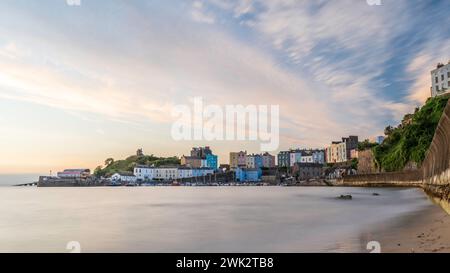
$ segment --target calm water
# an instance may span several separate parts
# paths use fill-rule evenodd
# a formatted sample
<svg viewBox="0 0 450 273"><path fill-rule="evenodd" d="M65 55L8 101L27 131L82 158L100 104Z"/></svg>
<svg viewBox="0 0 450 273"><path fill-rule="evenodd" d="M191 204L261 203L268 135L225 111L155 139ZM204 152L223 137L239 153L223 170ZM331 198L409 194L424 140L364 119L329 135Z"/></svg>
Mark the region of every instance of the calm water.
<svg viewBox="0 0 450 273"><path fill-rule="evenodd" d="M432 205L421 191L413 189L308 188L280 187L155 187L123 188L70 188L0 187L0 252L67 252L66 245L69 241L79 241L83 252L305 252L361 251L361 233L369 228L424 209ZM354 200L336 200L340 194L353 194ZM371 194L376 191L382 195L376 197Z"/></svg>
<svg viewBox="0 0 450 273"><path fill-rule="evenodd" d="M38 180L39 176L44 175L49 175L47 174L1 174L0 177L0 187L5 186L10 186L20 184L29 183L34 182Z"/></svg>

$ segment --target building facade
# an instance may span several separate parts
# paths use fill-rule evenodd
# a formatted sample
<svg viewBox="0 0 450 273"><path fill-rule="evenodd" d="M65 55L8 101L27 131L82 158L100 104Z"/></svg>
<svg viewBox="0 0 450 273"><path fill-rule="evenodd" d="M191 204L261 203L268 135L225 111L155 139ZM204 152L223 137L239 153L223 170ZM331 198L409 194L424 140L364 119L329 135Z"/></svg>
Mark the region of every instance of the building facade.
<svg viewBox="0 0 450 273"><path fill-rule="evenodd" d="M358 147L359 141L358 136L351 136L347 137L343 137L341 141L345 143L346 151L346 156L347 160L350 160L351 156L351 150L359 148Z"/></svg>
<svg viewBox="0 0 450 273"><path fill-rule="evenodd" d="M324 150L314 149L297 149L295 150L290 150L289 152L285 152L285 153L289 153L289 167L293 167L295 163L311 163L324 164L325 162L325 152ZM280 158L280 153L279 156Z"/></svg>
<svg viewBox="0 0 450 273"><path fill-rule="evenodd" d="M302 151L298 149L296 150L291 150L290 153L290 167L293 167L295 163L300 163L301 161L302 155Z"/></svg>
<svg viewBox="0 0 450 273"><path fill-rule="evenodd" d="M137 181L137 177L131 173L127 173L119 172L121 173L116 173L112 175L110 179L111 179L112 182L121 182L134 183Z"/></svg>
<svg viewBox="0 0 450 273"><path fill-rule="evenodd" d="M292 174L297 180L298 181L302 181L315 178L319 178L323 176L323 164L311 163L295 163L293 167L292 168Z"/></svg>
<svg viewBox="0 0 450 273"><path fill-rule="evenodd" d="M256 154L246 155L246 168L252 169L255 168L262 168L263 166L263 159L262 155Z"/></svg>
<svg viewBox="0 0 450 273"><path fill-rule="evenodd" d="M346 143L344 142L333 142L330 146L326 148L326 162L329 163L339 163L346 162L347 160L347 152Z"/></svg>
<svg viewBox="0 0 450 273"><path fill-rule="evenodd" d="M207 154L206 157L206 166L207 168L211 168L215 170L219 169L218 168L218 156L216 155L211 154Z"/></svg>
<svg viewBox="0 0 450 273"><path fill-rule="evenodd" d="M259 168L237 168L235 171L236 176L236 180L240 182L257 182L261 181L262 175L262 170Z"/></svg>
<svg viewBox="0 0 450 273"><path fill-rule="evenodd" d="M242 151L238 152L231 152L230 155L230 168L232 169L241 168L245 168L247 164L247 152L245 151Z"/></svg>
<svg viewBox="0 0 450 273"><path fill-rule="evenodd" d="M191 157L193 157L206 158L207 156L212 154L212 151L209 146L204 146L206 147L196 147L192 148L191 153L190 151Z"/></svg>
<svg viewBox="0 0 450 273"><path fill-rule="evenodd" d="M313 163L321 164L325 164L325 151L323 150L314 150L312 154L313 158Z"/></svg>
<svg viewBox="0 0 450 273"><path fill-rule="evenodd" d="M178 167L173 167L169 166L165 167L157 167L141 166L137 166L134 170L134 176L139 180L143 181L166 180L173 180L185 178L200 177L214 174L214 169L210 168L193 168L184 166Z"/></svg>
<svg viewBox="0 0 450 273"><path fill-rule="evenodd" d="M437 65L436 69L432 70L431 73L432 86L431 89L431 96L433 97L444 94L449 92L450 82L450 61L447 65L441 64L441 63Z"/></svg>
<svg viewBox="0 0 450 273"><path fill-rule="evenodd" d="M183 155L180 160L181 165L193 168L200 168L205 166L202 166L206 164L202 159L201 157L185 156Z"/></svg>
<svg viewBox="0 0 450 273"><path fill-rule="evenodd" d="M67 169L65 170L57 173L57 177L62 178L63 178L84 179L89 177L91 174L90 169Z"/></svg>
<svg viewBox="0 0 450 273"><path fill-rule="evenodd" d="M327 163L341 163L349 161L352 157L352 150L357 150L359 141L357 136L350 136L348 137L343 137L341 141L334 141L331 145L326 148L325 153Z"/></svg>
<svg viewBox="0 0 450 273"><path fill-rule="evenodd" d="M274 168L276 165L275 158L276 157L267 152L266 151L263 155L262 153L262 167L267 168Z"/></svg>
<svg viewBox="0 0 450 273"><path fill-rule="evenodd" d="M290 167L290 151L280 151L277 156L277 161L278 167Z"/></svg>

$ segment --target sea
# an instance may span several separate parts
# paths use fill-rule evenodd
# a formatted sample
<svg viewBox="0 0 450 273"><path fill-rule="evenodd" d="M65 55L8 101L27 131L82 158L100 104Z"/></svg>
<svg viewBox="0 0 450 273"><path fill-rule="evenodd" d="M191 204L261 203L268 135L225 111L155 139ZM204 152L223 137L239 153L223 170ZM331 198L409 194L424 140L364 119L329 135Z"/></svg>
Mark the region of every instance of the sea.
<svg viewBox="0 0 450 273"><path fill-rule="evenodd" d="M25 176L1 177L0 198L0 252L71 252L75 244L80 252L136 253L175 252L215 253L220 252L254 252L258 253L281 252L368 252L366 245L371 241L377 241L376 234L370 232L381 226L385 227L405 217L411 216L434 205L420 189L381 188L309 187L238 187L156 187L39 188L10 186L22 182L29 182ZM349 194L353 196L352 200L343 200L336 197Z"/></svg>

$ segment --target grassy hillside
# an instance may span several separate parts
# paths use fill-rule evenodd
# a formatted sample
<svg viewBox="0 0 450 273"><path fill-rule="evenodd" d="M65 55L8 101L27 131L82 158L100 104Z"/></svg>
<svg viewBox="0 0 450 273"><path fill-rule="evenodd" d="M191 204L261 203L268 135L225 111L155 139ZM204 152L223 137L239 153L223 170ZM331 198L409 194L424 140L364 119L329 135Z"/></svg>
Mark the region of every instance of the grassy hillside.
<svg viewBox="0 0 450 273"><path fill-rule="evenodd" d="M400 125L396 129L388 126L385 131L386 135L388 136L382 144L374 147L373 149L376 160L379 167L386 171L400 171L406 166L408 162L413 162L419 165L421 164L430 145L436 128L445 107L450 96L448 95L428 99L425 105L421 109L417 108L414 114L407 114Z"/></svg>
<svg viewBox="0 0 450 273"><path fill-rule="evenodd" d="M95 169L94 174L95 176L100 177L102 176L107 177L112 175L117 172L133 172L136 165L147 165L151 166L152 165L156 166L180 164L180 159L176 157L172 157L166 158L162 157L158 157L151 155L146 155L138 156L134 155L127 158L123 160L118 160L116 161L111 158L105 160L105 167L100 166Z"/></svg>

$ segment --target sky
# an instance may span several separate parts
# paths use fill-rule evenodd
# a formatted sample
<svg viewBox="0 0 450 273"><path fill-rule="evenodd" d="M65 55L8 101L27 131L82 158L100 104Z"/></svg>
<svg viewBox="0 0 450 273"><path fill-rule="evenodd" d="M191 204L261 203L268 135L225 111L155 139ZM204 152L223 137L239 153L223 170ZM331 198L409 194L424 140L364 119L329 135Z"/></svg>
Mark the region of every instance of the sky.
<svg viewBox="0 0 450 273"><path fill-rule="evenodd" d="M170 109L179 104L189 105L192 98L201 97L206 104L227 105L280 105L280 150L299 147L319 148L350 134L366 139L381 134L386 126L397 124L404 115L423 103L430 94L430 72L438 62L450 61L450 6L447 0L438 1L382 0L380 5L368 5L365 0L304 1L300 0L212 0L208 1L170 0L82 0L79 6L68 5L66 0L2 0L0 7L0 173L55 172L64 168L81 167L95 168L110 157L121 159L133 154L140 147L147 154L168 156L188 154L192 146L209 145L219 157L220 162L227 163L229 151L260 152L258 141L174 141L170 133L174 120Z"/></svg>

